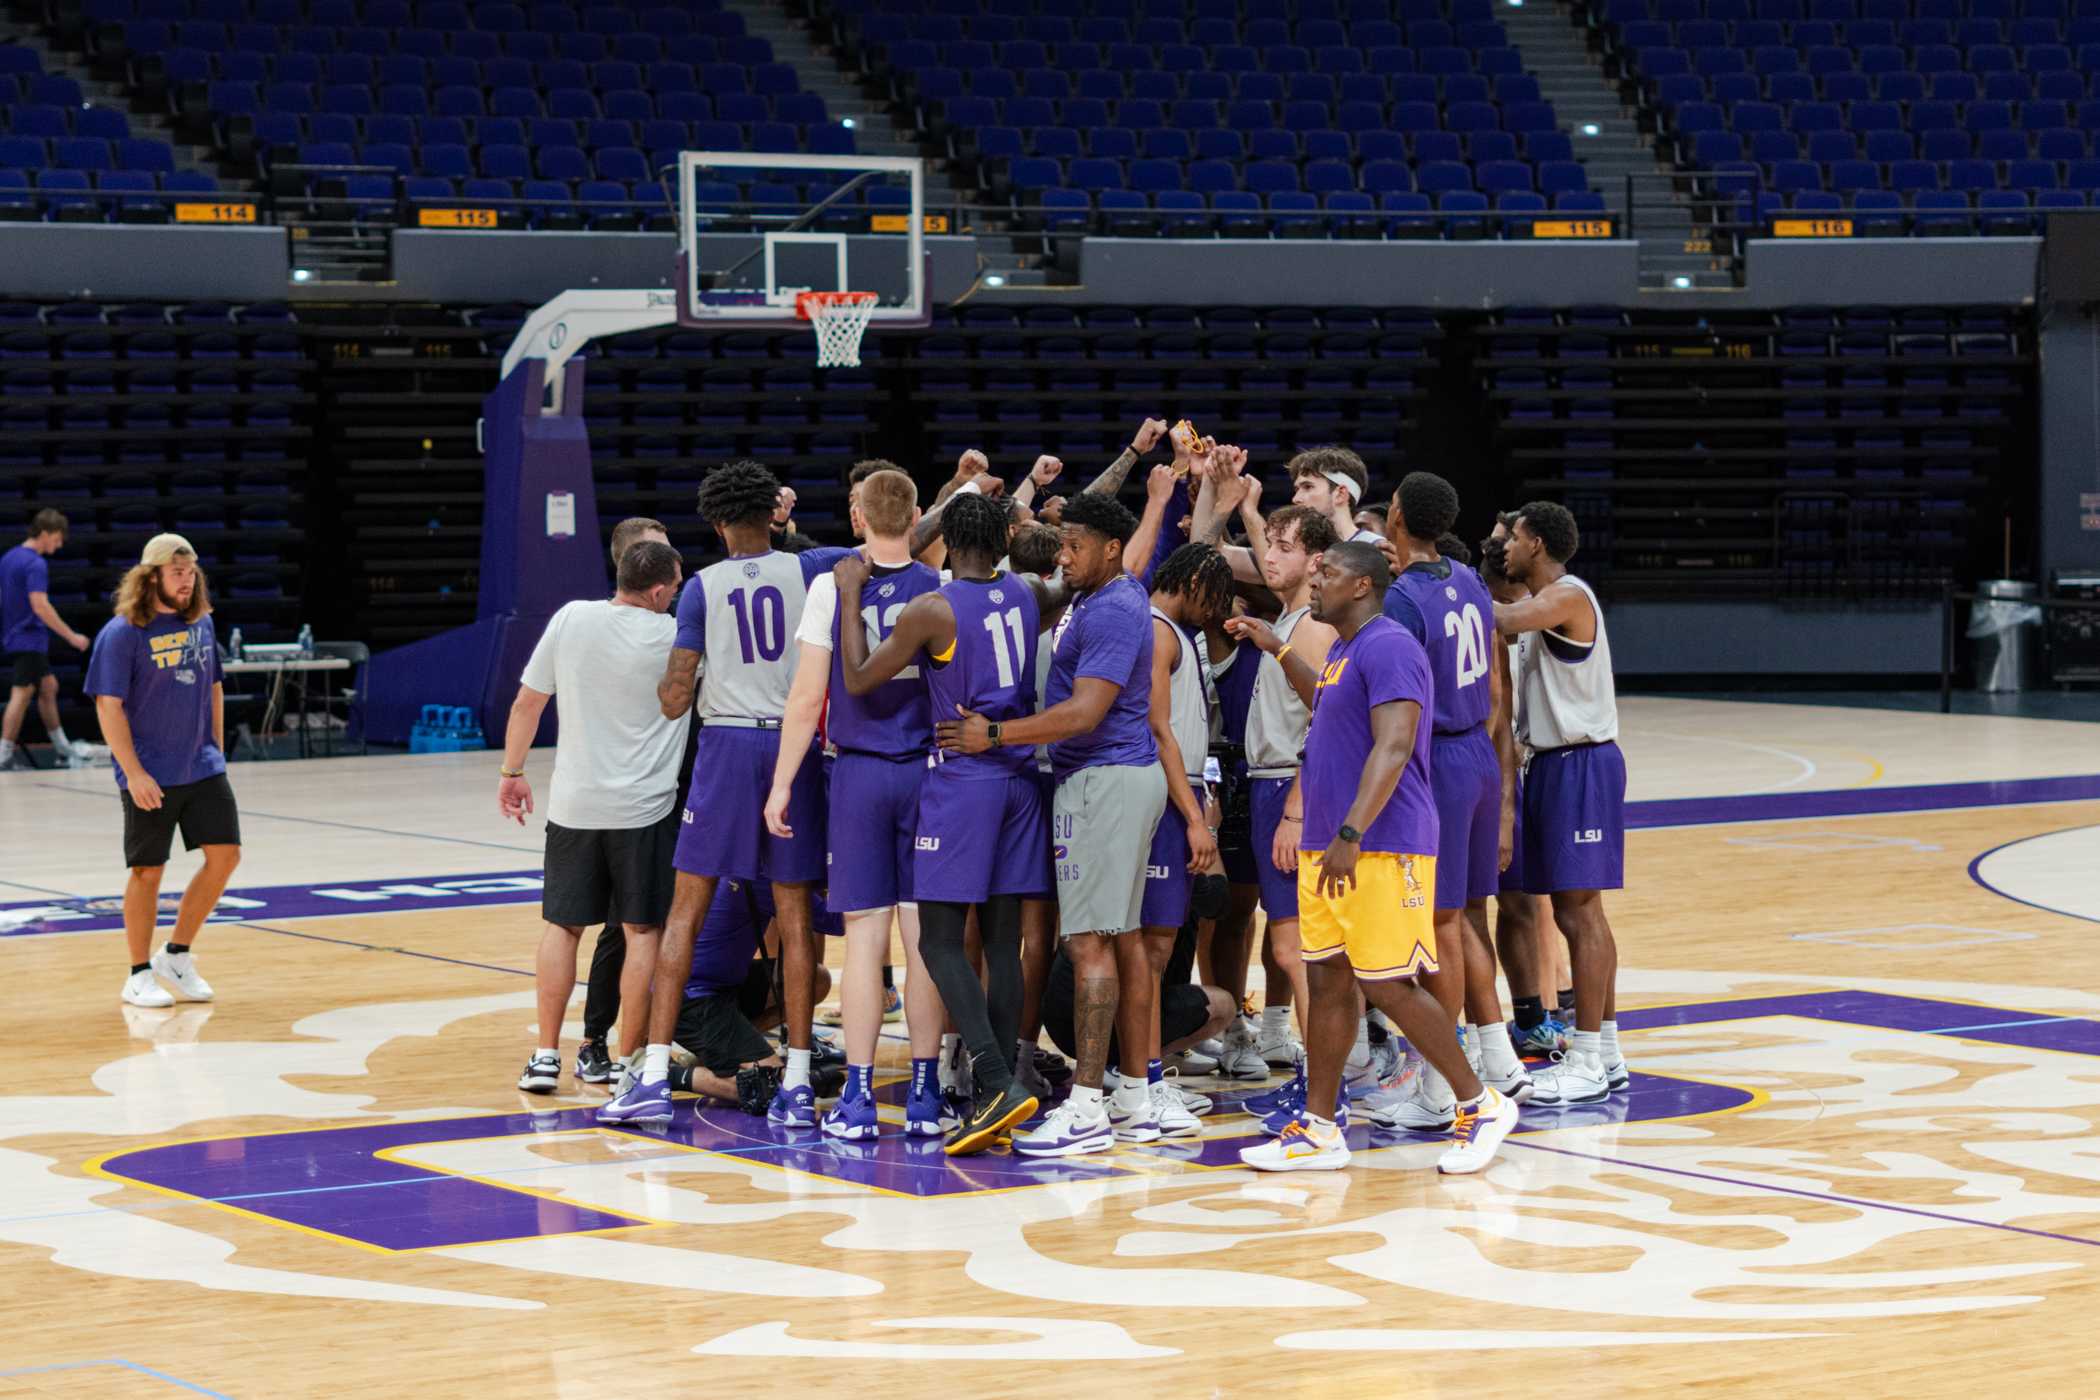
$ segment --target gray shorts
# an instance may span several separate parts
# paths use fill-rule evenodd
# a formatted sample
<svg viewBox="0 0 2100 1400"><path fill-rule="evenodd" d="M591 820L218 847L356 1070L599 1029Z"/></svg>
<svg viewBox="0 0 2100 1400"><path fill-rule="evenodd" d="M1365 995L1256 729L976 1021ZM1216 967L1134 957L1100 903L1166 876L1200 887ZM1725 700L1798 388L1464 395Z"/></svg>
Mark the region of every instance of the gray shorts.
<svg viewBox="0 0 2100 1400"><path fill-rule="evenodd" d="M1151 837L1166 807L1167 787L1163 770L1156 764L1088 767L1069 774L1058 783L1053 799L1053 839L1060 931L1065 938L1080 933L1123 933L1139 927Z"/></svg>

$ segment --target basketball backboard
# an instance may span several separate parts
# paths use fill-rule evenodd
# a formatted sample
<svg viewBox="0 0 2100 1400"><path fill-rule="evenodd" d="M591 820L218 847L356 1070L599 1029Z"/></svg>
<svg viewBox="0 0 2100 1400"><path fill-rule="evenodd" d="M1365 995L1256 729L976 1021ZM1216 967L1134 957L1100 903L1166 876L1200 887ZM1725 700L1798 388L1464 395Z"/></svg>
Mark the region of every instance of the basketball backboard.
<svg viewBox="0 0 2100 1400"><path fill-rule="evenodd" d="M802 291L871 291L878 295L871 326L927 324L924 165L919 157L694 151L682 153L679 166L680 254L678 315L681 323L698 328L774 325L799 320L795 297Z"/></svg>

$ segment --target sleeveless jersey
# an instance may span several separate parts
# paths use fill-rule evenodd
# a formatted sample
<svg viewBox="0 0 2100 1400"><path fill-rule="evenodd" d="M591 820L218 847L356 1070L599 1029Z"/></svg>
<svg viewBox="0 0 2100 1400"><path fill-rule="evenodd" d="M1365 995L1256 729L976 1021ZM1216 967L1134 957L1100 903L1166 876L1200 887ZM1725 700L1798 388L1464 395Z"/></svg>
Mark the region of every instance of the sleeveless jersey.
<svg viewBox="0 0 2100 1400"><path fill-rule="evenodd" d="M1596 640L1585 645L1548 630L1521 634L1515 724L1517 741L1535 752L1616 739L1618 729L1612 661L1601 605L1588 585L1571 574L1552 586L1574 586L1590 600L1595 618Z"/></svg>
<svg viewBox="0 0 2100 1400"><path fill-rule="evenodd" d="M1193 785L1203 784L1204 761L1208 755L1210 739L1210 715L1203 672L1204 664L1183 628L1155 607L1151 609L1152 617L1168 625L1178 645L1179 655L1169 677L1170 729L1181 752L1184 770Z"/></svg>
<svg viewBox="0 0 2100 1400"><path fill-rule="evenodd" d="M676 647L700 652L706 664L697 713L702 720L779 720L784 713L799 650L793 645L812 578L828 571L850 551L825 547L793 555L777 552L725 559L703 569L684 590L678 604Z"/></svg>
<svg viewBox="0 0 2100 1400"><path fill-rule="evenodd" d="M1249 716L1261 653L1249 644L1241 642L1211 667L1215 703L1212 727L1213 742L1244 746Z"/></svg>
<svg viewBox="0 0 2100 1400"><path fill-rule="evenodd" d="M853 696L844 685L841 628L848 623L841 613L833 622L831 677L825 734L828 742L840 749L897 757L922 754L932 749L932 725L926 688L917 665L909 666L865 696ZM876 572L862 589L860 618L871 654L890 634L906 606L915 598L942 586L938 572L916 561L901 568Z"/></svg>
<svg viewBox="0 0 2100 1400"><path fill-rule="evenodd" d="M1492 597L1473 569L1446 558L1433 563L1415 563L1400 573L1389 586L1382 611L1416 638L1429 657L1434 691L1433 729L1439 736L1465 734L1486 723L1492 712L1489 635L1494 626Z"/></svg>
<svg viewBox="0 0 2100 1400"><path fill-rule="evenodd" d="M1259 658L1246 725L1245 742L1249 774L1258 777L1288 777L1297 770L1312 713L1285 676L1283 666L1273 655L1257 653ZM1299 622L1309 616L1309 607L1282 614L1273 628L1280 641L1287 643Z"/></svg>
<svg viewBox="0 0 2100 1400"><path fill-rule="evenodd" d="M1036 713L1035 685L1039 615L1035 592L1011 573L1002 573L989 581L955 579L938 590L953 612L956 627L955 642L945 661L936 659L923 670L932 713L943 718L954 718L958 704L993 721L1010 721ZM1003 745L976 756L934 750L930 760L955 777L999 779L1028 771L1034 762L1034 749Z"/></svg>

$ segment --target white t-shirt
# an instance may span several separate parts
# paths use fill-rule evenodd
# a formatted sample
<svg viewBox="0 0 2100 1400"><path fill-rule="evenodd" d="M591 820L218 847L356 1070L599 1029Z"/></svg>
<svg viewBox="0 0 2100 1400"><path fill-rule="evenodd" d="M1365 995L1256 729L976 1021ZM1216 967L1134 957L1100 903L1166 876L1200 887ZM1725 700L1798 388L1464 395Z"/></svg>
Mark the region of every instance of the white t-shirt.
<svg viewBox="0 0 2100 1400"><path fill-rule="evenodd" d="M547 821L574 830L627 830L661 821L677 802L677 777L691 717L665 720L655 691L677 634L675 617L605 600L568 602L552 617L523 671L523 685L555 696L559 726L553 774L546 807Z"/></svg>
<svg viewBox="0 0 2100 1400"><path fill-rule="evenodd" d="M832 632L838 605L838 596L835 578L828 572L819 575L809 582L802 616L796 634L796 641L816 646L828 652L832 649Z"/></svg>

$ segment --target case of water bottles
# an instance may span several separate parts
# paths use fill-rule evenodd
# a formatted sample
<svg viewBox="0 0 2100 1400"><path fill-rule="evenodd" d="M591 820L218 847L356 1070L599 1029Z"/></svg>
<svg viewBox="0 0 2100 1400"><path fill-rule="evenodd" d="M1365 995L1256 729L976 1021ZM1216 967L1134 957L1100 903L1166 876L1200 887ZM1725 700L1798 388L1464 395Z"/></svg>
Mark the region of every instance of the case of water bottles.
<svg viewBox="0 0 2100 1400"><path fill-rule="evenodd" d="M435 753L485 749L487 745L483 732L470 707L434 705L422 705L419 720L411 729L410 753Z"/></svg>

